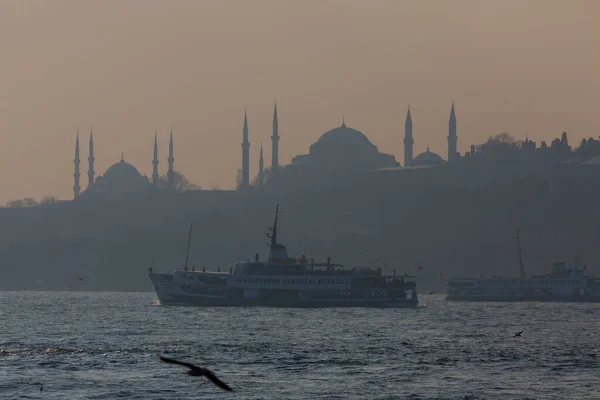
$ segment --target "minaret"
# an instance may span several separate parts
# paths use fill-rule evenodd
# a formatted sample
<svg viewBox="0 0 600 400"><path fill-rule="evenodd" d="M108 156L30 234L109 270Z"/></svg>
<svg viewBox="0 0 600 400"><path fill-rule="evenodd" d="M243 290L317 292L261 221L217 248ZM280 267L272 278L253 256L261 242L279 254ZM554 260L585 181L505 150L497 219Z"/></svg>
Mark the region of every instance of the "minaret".
<svg viewBox="0 0 600 400"><path fill-rule="evenodd" d="M152 164L153 164L152 185L153 183L154 190L158 188L159 175L158 168L159 161L158 156L157 134L155 130L154 151L153 157L154 156Z"/></svg>
<svg viewBox="0 0 600 400"><path fill-rule="evenodd" d="M94 184L94 178L95 174L94 167L94 148L93 137L92 128L90 128L89 154L88 161L88 189L92 187Z"/></svg>
<svg viewBox="0 0 600 400"><path fill-rule="evenodd" d="M246 111L245 110L244 121L243 133L242 152L242 181L241 183L242 187L249 187L249 150L250 144L248 140L248 128Z"/></svg>
<svg viewBox="0 0 600 400"><path fill-rule="evenodd" d="M168 189L172 191L175 191L174 172L173 165L175 160L173 156L173 140L172 127L171 129L169 147L168 169L167 176L167 181Z"/></svg>
<svg viewBox="0 0 600 400"><path fill-rule="evenodd" d="M456 123L456 119L454 106L454 102L452 102L452 106L449 121L449 125L448 146L448 161L451 161L455 159L457 154L457 140Z"/></svg>
<svg viewBox="0 0 600 400"><path fill-rule="evenodd" d="M411 115L410 106L409 105L406 118L405 125L404 151L404 162L405 166L411 166L413 159L413 146L414 142L413 135L413 127Z"/></svg>
<svg viewBox="0 0 600 400"><path fill-rule="evenodd" d="M74 199L75 199L79 196L80 192L80 172L79 167L80 163L79 150L79 139L78 132L77 132L75 149L74 168L74 185L73 189L74 193Z"/></svg>
<svg viewBox="0 0 600 400"><path fill-rule="evenodd" d="M277 170L279 166L278 159L278 144L279 140L278 129L278 123L277 106L275 101L274 111L272 137L271 136L272 142L272 163L271 167L272 173Z"/></svg>
<svg viewBox="0 0 600 400"><path fill-rule="evenodd" d="M259 187L262 187L264 183L264 169L263 156L263 152L262 141L261 144L259 160L259 166L258 179L258 183Z"/></svg>

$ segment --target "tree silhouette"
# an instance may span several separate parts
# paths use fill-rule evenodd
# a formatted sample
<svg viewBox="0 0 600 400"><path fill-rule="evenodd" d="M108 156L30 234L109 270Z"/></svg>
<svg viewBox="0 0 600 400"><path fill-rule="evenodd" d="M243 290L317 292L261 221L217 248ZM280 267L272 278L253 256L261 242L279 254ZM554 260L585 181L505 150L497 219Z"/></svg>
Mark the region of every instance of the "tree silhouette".
<svg viewBox="0 0 600 400"><path fill-rule="evenodd" d="M176 192L180 193L191 190L200 190L201 188L200 186L190 182L188 178L182 173L178 171L173 171L173 178ZM169 189L168 184L168 175L164 175L160 177L158 183L159 189Z"/></svg>
<svg viewBox="0 0 600 400"><path fill-rule="evenodd" d="M487 141L483 144L479 146L478 152L482 153L489 156L498 156L505 155L519 149L519 144L513 136L506 132L502 132L493 136L490 136Z"/></svg>
<svg viewBox="0 0 600 400"><path fill-rule="evenodd" d="M43 197L39 204L41 205L52 204L59 202L55 196L48 195Z"/></svg>
<svg viewBox="0 0 600 400"><path fill-rule="evenodd" d="M57 203L58 201L56 197L47 195L43 197L41 201L37 201L31 197L27 197L20 199L8 201L5 205L5 207L12 208L28 208Z"/></svg>
<svg viewBox="0 0 600 400"><path fill-rule="evenodd" d="M39 205L39 203L34 199L30 197L26 197L22 199L12 200L6 203L6 207L11 208L27 208L34 207Z"/></svg>

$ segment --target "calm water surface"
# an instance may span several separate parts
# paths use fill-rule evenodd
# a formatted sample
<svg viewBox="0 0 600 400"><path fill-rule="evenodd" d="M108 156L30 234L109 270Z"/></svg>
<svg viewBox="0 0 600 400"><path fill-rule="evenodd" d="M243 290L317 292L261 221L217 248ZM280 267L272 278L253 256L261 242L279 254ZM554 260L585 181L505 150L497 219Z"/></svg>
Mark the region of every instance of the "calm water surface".
<svg viewBox="0 0 600 400"><path fill-rule="evenodd" d="M7 399L529 399L600 399L600 305L528 303L516 304L474 303L448 303L440 296L421 296L422 307L412 310L390 309L330 309L214 308L162 307L152 293L18 292L0 292L0 398ZM205 380L187 376L184 369L158 362L155 355L159 352L211 368L236 390L235 394L222 392ZM523 338L513 338L512 334L523 329Z"/></svg>

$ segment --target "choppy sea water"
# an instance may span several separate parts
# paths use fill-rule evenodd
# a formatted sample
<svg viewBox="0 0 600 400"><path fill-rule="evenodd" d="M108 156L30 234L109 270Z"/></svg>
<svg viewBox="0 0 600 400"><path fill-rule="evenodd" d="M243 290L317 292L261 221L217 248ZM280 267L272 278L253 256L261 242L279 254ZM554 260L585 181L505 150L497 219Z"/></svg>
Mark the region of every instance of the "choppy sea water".
<svg viewBox="0 0 600 400"><path fill-rule="evenodd" d="M532 399L600 399L600 304L498 303L447 303L442 296L421 295L421 306L416 309L311 309L162 307L152 293L18 292L0 292L0 398L7 399ZM155 356L159 353L208 367L237 391L233 393L222 392L203 378L188 377L184 368L160 363ZM523 338L513 338L513 333L524 329Z"/></svg>

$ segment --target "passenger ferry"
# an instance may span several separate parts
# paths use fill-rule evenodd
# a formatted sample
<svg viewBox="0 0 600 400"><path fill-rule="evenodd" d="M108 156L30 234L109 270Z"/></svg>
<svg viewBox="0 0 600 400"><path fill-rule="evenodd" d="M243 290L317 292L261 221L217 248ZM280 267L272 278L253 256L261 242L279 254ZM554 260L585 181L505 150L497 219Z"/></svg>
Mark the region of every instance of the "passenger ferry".
<svg viewBox="0 0 600 400"><path fill-rule="evenodd" d="M517 240L519 248L519 257L521 274L519 278L503 277L498 276L475 278L453 278L448 281L446 299L450 301L499 301L503 302L528 301L575 302L600 302L600 279L587 275L587 267L580 268L578 258L572 265L565 262L557 262L553 264L551 273L540 275L526 276L522 261L519 237L517 232Z"/></svg>
<svg viewBox="0 0 600 400"><path fill-rule="evenodd" d="M279 205L276 206L274 223L267 236L270 240L268 259L262 262L257 253L252 261L237 262L229 271L208 272L204 267L199 271L187 267L191 229L188 241L188 250L185 267L170 274L154 273L151 267L148 275L162 305L226 306L327 307L415 307L419 304L413 275L384 275L380 269L354 267L350 269L340 264L333 264L330 257L323 263L317 263L303 255L298 259L289 257L285 246L278 242Z"/></svg>

